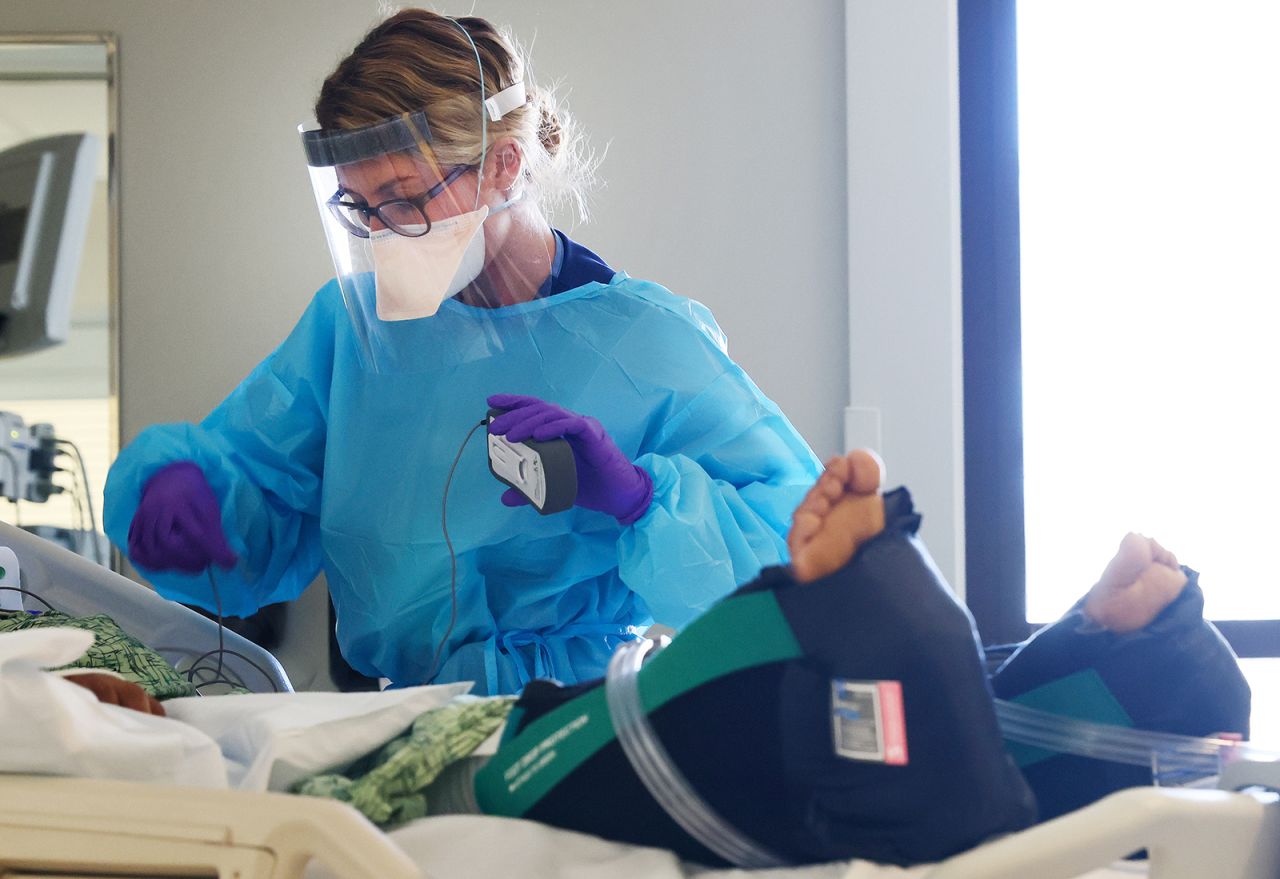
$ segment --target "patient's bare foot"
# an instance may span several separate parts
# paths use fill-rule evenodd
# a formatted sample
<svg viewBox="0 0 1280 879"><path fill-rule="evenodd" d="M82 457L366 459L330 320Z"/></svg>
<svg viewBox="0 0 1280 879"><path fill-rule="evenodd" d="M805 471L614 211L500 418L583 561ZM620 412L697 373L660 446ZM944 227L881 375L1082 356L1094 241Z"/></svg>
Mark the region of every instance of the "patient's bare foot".
<svg viewBox="0 0 1280 879"><path fill-rule="evenodd" d="M1187 581L1174 555L1152 539L1136 533L1129 533L1123 538L1117 553L1086 597L1083 611L1087 616L1113 632L1124 633L1138 630L1152 622L1158 614L1178 597Z"/></svg>
<svg viewBox="0 0 1280 879"><path fill-rule="evenodd" d="M830 459L823 473L796 510L788 539L793 576L801 582L810 582L833 573L850 560L862 544L882 531L885 525L884 506L880 491L883 475L883 465L878 456L868 450L856 450L848 454Z"/></svg>

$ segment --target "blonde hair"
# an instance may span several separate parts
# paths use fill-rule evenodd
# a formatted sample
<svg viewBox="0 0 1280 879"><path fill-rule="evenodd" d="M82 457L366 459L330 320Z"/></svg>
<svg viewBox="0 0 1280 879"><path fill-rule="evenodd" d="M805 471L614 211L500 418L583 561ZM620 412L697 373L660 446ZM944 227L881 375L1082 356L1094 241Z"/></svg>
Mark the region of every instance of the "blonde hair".
<svg viewBox="0 0 1280 879"><path fill-rule="evenodd" d="M407 112L424 111L431 129L433 148L443 165L475 165L483 161L484 140L489 146L499 138L510 137L520 144L529 193L548 210L564 205L586 220L588 191L594 184L598 160L588 152L570 116L557 105L553 94L531 83L526 58L511 36L480 17L449 18L424 9L404 9L373 28L324 82L315 106L316 120L325 129L356 129ZM481 70L485 98L523 80L529 100L496 122L486 119L482 131Z"/></svg>

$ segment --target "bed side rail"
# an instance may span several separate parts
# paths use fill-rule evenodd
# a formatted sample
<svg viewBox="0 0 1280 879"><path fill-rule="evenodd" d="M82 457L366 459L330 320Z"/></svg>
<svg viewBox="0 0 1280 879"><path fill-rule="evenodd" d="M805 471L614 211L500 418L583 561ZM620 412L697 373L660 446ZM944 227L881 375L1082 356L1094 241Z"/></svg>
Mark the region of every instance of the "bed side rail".
<svg viewBox="0 0 1280 879"><path fill-rule="evenodd" d="M1280 804L1275 793L1236 793L1213 790L1174 790L1151 787L1119 791L1087 807L1016 834L996 840L944 862L928 873L924 879L1069 879L1109 865L1145 848L1149 856L1149 879L1274 879L1280 875Z"/></svg>
<svg viewBox="0 0 1280 879"><path fill-rule="evenodd" d="M276 794L175 787L116 781L0 775L0 875L31 873L89 876L182 876L227 879L301 879L305 865L314 857L340 879L424 879L422 872L388 838L353 809L334 801Z"/></svg>

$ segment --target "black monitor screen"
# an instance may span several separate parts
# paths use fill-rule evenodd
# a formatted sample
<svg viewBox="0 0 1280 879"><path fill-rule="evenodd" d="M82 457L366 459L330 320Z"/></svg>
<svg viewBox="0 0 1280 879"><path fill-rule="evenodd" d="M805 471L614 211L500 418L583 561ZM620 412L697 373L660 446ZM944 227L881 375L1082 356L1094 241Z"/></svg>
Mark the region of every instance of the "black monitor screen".
<svg viewBox="0 0 1280 879"><path fill-rule="evenodd" d="M12 264L18 261L21 251L29 210L27 206L11 207L0 202L0 264Z"/></svg>

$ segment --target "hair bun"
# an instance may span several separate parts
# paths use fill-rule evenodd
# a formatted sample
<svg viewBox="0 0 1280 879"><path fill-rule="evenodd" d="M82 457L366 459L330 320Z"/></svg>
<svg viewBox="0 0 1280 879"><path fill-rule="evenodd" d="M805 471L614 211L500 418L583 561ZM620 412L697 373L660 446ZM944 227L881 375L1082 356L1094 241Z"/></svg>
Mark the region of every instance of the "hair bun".
<svg viewBox="0 0 1280 879"><path fill-rule="evenodd" d="M549 102L540 98L537 102L539 113L538 138L549 156L553 158L557 155L561 145L563 133L562 125L554 109Z"/></svg>

